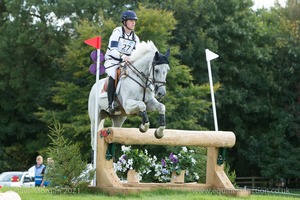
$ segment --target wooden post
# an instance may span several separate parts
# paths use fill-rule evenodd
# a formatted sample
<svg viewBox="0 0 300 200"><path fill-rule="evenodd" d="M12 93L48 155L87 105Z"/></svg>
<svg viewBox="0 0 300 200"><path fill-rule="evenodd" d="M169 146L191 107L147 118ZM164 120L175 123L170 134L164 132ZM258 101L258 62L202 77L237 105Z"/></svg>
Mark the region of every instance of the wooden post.
<svg viewBox="0 0 300 200"><path fill-rule="evenodd" d="M118 177L115 172L113 166L113 160L106 160L106 151L108 146L108 142L107 144L104 139L100 139L99 135L97 138L98 141L97 156L96 180L97 180L96 185L96 186L101 188L112 187L122 187Z"/></svg>
<svg viewBox="0 0 300 200"><path fill-rule="evenodd" d="M222 166L217 165L218 152L218 148L214 147L208 147L207 154L207 160L206 179L206 183L214 187L221 188L235 189L234 188L234 187L230 180L228 178L224 171L224 164L220 165Z"/></svg>

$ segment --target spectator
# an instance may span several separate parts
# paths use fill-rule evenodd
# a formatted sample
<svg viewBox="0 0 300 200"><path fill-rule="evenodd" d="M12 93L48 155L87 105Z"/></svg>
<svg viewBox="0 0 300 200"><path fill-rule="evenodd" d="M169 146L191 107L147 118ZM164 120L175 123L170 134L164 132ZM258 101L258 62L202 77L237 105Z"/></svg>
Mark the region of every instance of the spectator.
<svg viewBox="0 0 300 200"><path fill-rule="evenodd" d="M34 175L35 181L35 186L38 187L43 187L44 185L44 175L46 167L43 163L43 157L39 155L38 157L37 155L36 161L36 165L33 166L28 170L31 175L35 174Z"/></svg>

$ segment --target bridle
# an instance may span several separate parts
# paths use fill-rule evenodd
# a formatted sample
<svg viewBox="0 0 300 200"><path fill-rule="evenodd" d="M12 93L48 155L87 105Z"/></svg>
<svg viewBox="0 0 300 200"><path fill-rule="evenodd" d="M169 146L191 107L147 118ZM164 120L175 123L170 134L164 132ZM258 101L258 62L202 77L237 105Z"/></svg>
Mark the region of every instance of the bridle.
<svg viewBox="0 0 300 200"><path fill-rule="evenodd" d="M159 88L164 86L166 85L166 81L164 80L156 80L154 75L155 71L155 67L158 65L163 64L170 64L168 63L162 63L153 61L152 64L151 70L152 72L152 83L154 86L154 91L156 92Z"/></svg>
<svg viewBox="0 0 300 200"><path fill-rule="evenodd" d="M143 88L143 101L145 101L146 90L149 89L152 93L154 89L154 92L155 92L161 87L166 85L166 81L164 80L157 80L154 75L155 73L155 68L157 65L164 64L169 64L168 60L165 55L159 53L160 59L157 60L155 56L152 62L149 76L148 76L143 72L139 71L132 63L128 62L124 65L124 67L128 67L133 73L137 75L142 82L142 83L135 79L131 76L127 74L126 77L130 78L140 86ZM152 77L150 76L151 74L152 71ZM156 84L158 83L159 85Z"/></svg>

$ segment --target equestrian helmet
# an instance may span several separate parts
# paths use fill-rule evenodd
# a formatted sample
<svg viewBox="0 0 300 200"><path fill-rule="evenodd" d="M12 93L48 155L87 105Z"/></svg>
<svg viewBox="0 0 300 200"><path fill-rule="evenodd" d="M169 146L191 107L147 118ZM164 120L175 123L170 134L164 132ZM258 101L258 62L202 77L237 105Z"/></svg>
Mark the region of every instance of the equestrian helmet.
<svg viewBox="0 0 300 200"><path fill-rule="evenodd" d="M138 19L136 13L134 11L128 10L124 12L121 17L121 21L123 22L127 20L137 20Z"/></svg>

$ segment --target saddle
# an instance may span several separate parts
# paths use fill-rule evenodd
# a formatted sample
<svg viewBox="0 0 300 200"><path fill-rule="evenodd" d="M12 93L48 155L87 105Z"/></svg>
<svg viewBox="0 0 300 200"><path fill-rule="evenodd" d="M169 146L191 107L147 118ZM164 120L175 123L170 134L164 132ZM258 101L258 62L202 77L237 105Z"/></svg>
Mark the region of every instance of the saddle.
<svg viewBox="0 0 300 200"><path fill-rule="evenodd" d="M122 71L120 67L119 66L116 70L115 86L116 89L120 78L125 75L122 74ZM103 87L101 91L101 93L105 92L107 91L108 83L108 79L106 79Z"/></svg>

